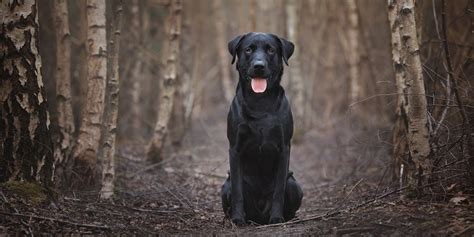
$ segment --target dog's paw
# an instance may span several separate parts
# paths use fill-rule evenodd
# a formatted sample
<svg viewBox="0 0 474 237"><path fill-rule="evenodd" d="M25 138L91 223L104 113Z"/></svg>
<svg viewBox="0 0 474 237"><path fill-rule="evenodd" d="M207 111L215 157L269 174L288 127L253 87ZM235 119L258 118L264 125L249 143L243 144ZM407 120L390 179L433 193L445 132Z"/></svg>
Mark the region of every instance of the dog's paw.
<svg viewBox="0 0 474 237"><path fill-rule="evenodd" d="M271 217L270 220L270 222L268 223L273 224L282 223L284 222L284 218L282 217Z"/></svg>
<svg viewBox="0 0 474 237"><path fill-rule="evenodd" d="M240 217L234 217L233 216L232 221L235 225L240 227L245 225L246 223L244 219Z"/></svg>

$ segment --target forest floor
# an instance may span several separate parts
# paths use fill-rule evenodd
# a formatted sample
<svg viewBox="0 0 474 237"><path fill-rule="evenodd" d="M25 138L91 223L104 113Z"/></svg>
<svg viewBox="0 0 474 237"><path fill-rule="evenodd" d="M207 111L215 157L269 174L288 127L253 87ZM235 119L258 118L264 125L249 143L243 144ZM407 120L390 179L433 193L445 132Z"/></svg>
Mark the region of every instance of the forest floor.
<svg viewBox="0 0 474 237"><path fill-rule="evenodd" d="M303 203L296 218L284 224L260 226L252 224L246 227L237 227L224 217L221 207L220 188L227 175L228 165L228 146L225 133L225 114L217 114L195 121L180 149L167 150L168 158L157 164L151 164L143 160L143 148L141 144L120 143L117 158L117 189L112 201L100 201L96 192L76 191L63 194L54 202L34 202L4 186L0 187L0 236L7 234L24 234L28 235L50 233L107 234L141 235L157 233L164 234L243 235L317 235L412 236L451 235L474 236L474 201L464 195L447 196L444 200L416 200L402 197L396 186L390 185L388 133L375 128L365 130L351 124L349 118L342 118L331 124L324 124L307 132L292 148L290 169L294 172L304 191Z"/></svg>

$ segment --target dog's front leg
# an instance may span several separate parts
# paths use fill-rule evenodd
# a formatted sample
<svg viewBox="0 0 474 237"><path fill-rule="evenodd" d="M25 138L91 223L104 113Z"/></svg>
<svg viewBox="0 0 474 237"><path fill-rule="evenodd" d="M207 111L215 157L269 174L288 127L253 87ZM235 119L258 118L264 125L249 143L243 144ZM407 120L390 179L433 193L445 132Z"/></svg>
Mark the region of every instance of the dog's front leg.
<svg viewBox="0 0 474 237"><path fill-rule="evenodd" d="M245 219L244 202L242 182L243 182L240 152L245 133L249 129L247 129L246 125L240 125L238 129L236 142L234 146L229 150L230 163L230 167L231 191L231 208L232 212L231 216L232 222L239 226L245 225Z"/></svg>
<svg viewBox="0 0 474 237"><path fill-rule="evenodd" d="M281 138L280 145L281 148L280 157L278 157L277 170L275 177L275 187L273 195L271 212L270 215L270 221L269 219L270 224L281 223L285 221L283 217L284 203L286 183L287 181L290 151L290 145L285 145L283 134L283 130L280 126L280 134Z"/></svg>

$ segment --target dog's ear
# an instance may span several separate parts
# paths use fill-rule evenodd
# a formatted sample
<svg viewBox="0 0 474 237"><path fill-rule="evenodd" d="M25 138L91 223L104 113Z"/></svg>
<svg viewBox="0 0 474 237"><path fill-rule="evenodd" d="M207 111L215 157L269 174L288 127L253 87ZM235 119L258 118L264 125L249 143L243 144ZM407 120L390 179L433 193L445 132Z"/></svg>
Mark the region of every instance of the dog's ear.
<svg viewBox="0 0 474 237"><path fill-rule="evenodd" d="M282 46L282 57L286 65L288 66L288 60L292 55L294 51L294 44L291 42L283 38L279 38L280 41Z"/></svg>
<svg viewBox="0 0 474 237"><path fill-rule="evenodd" d="M235 38L228 42L228 48L229 52L232 56L232 65L235 61L235 57L236 58L237 51L240 45L242 40L244 39L247 34L243 34L245 35L240 35L235 37Z"/></svg>

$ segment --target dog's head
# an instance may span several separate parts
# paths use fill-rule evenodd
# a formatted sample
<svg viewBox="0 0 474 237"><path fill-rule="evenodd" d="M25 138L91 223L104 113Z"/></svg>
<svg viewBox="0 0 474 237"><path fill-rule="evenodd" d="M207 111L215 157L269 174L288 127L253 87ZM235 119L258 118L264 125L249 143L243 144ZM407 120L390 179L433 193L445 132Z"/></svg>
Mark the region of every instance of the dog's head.
<svg viewBox="0 0 474 237"><path fill-rule="evenodd" d="M245 85L250 85L254 93L263 93L269 89L280 83L280 79L283 72L283 60L288 66L288 60L294 52L294 44L287 40L272 34L264 33L257 33L254 32L237 36L227 44L229 51L232 56L232 62L233 64L238 57L237 66L240 76L240 80L243 80Z"/></svg>

